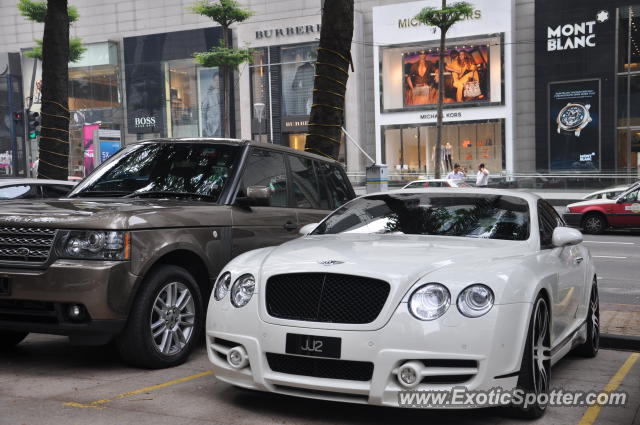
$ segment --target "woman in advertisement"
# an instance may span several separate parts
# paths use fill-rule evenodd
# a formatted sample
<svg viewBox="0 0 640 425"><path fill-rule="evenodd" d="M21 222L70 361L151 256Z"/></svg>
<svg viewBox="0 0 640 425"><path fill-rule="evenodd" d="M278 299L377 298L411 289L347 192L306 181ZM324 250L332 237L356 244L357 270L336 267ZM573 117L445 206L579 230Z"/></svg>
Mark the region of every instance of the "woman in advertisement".
<svg viewBox="0 0 640 425"><path fill-rule="evenodd" d="M459 50L457 59L453 61L449 65L448 70L452 72L453 80L453 85L456 89L456 102L463 102L467 98L476 98L481 96L479 81L479 76L477 67L470 55L465 50Z"/></svg>
<svg viewBox="0 0 640 425"><path fill-rule="evenodd" d="M434 70L433 63L427 60L427 56L425 52L420 52L417 62L412 64L406 77L406 82L409 88L410 97L410 104L417 105L429 104L434 103L434 98L437 97L437 91L434 87L435 82L433 74Z"/></svg>

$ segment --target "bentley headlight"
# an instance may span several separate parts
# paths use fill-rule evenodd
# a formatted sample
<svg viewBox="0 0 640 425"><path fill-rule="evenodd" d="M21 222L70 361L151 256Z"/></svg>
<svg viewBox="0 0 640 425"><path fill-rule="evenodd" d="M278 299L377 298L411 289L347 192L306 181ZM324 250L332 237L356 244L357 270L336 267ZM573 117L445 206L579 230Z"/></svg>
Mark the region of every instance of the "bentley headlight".
<svg viewBox="0 0 640 425"><path fill-rule="evenodd" d="M225 296L229 290L231 282L231 274L228 272L226 272L220 276L215 285L214 290L214 298L218 301L222 300Z"/></svg>
<svg viewBox="0 0 640 425"><path fill-rule="evenodd" d="M492 291L488 286L480 284L474 284L464 289L458 297L457 304L459 311L465 316L473 318L482 316L483 315L490 311L494 303L494 295Z"/></svg>
<svg viewBox="0 0 640 425"><path fill-rule="evenodd" d="M233 284L231 288L231 303L236 307L242 307L246 305L250 300L254 292L255 288L255 280L253 275L249 274L245 274L237 278Z"/></svg>
<svg viewBox="0 0 640 425"><path fill-rule="evenodd" d="M411 295L408 303L410 312L418 319L427 321L434 320L443 315L450 305L450 293L446 287L438 283L428 283L417 288Z"/></svg>
<svg viewBox="0 0 640 425"><path fill-rule="evenodd" d="M72 230L67 232L59 239L58 246L58 250L60 258L73 259L104 260L128 260L130 256L130 233L122 231L80 231Z"/></svg>

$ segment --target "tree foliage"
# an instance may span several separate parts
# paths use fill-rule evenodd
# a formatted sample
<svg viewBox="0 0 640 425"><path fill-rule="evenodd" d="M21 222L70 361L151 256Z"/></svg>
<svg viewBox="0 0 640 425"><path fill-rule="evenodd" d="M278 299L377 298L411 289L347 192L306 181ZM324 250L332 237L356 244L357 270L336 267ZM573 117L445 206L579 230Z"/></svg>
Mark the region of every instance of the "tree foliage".
<svg viewBox="0 0 640 425"><path fill-rule="evenodd" d="M240 4L235 0L219 0L216 2L212 2L208 0L199 0L189 8L194 13L199 15L208 17L226 29L234 23L245 21L253 15L252 11L242 8Z"/></svg>
<svg viewBox="0 0 640 425"><path fill-rule="evenodd" d="M19 0L17 6L22 16L32 21L44 24L47 11L47 1ZM83 47L83 44L80 38L76 37L69 40L69 62L74 63L79 61L84 53L87 49ZM43 39L35 39L36 45L33 49L25 52L25 56L35 59L42 60L42 51ZM68 5L67 12L70 23L76 22L79 18L79 14L77 10L74 6Z"/></svg>
<svg viewBox="0 0 640 425"><path fill-rule="evenodd" d="M22 16L32 21L40 23L44 23L47 11L47 1L19 0L17 6ZM79 19L79 14L77 10L74 6L69 5L67 11L69 18L69 22L72 23Z"/></svg>
<svg viewBox="0 0 640 425"><path fill-rule="evenodd" d="M69 40L69 62L74 63L79 61L84 53L87 49L84 47L81 38L76 37ZM36 45L33 49L24 52L25 56L35 59L42 60L42 46L43 42L42 39L35 39Z"/></svg>
<svg viewBox="0 0 640 425"><path fill-rule="evenodd" d="M252 58L252 49L241 49L225 47L222 41L219 47L212 47L209 51L203 52L197 52L193 53L196 62L204 67L227 67L230 69L237 70L240 65L245 62L250 62Z"/></svg>
<svg viewBox="0 0 640 425"><path fill-rule="evenodd" d="M467 2L456 2L441 8L427 7L423 8L419 14L415 18L420 22L426 25L439 28L441 30L447 31L452 26L456 23L462 20L467 19L473 14L474 10L473 6Z"/></svg>

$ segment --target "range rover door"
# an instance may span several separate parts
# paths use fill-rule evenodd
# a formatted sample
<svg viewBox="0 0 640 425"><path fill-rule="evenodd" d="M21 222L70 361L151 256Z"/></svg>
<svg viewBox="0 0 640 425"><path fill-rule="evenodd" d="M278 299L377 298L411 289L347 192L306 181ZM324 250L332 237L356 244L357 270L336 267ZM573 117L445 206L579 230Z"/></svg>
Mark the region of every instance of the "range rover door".
<svg viewBox="0 0 640 425"><path fill-rule="evenodd" d="M290 192L284 153L267 149L251 148L240 180L232 213L233 232L232 253L234 257L248 250L280 244L299 236L298 231L299 227L296 210L289 206ZM263 199L258 199L254 196L256 192L261 192L266 195Z"/></svg>

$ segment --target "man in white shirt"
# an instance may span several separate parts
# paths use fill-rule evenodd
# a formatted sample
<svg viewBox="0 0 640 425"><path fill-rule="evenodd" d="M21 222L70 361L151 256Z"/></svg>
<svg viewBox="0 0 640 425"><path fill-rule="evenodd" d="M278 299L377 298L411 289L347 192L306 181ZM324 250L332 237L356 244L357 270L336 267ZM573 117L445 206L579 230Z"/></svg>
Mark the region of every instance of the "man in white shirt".
<svg viewBox="0 0 640 425"><path fill-rule="evenodd" d="M462 171L460 165L457 163L454 164L454 169L448 174L446 178L452 180L463 180L466 178L466 174Z"/></svg>
<svg viewBox="0 0 640 425"><path fill-rule="evenodd" d="M480 163L478 171L476 181L476 186L479 187L485 187L488 185L489 179L489 174L490 174L489 170L485 167L484 163Z"/></svg>

